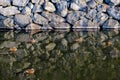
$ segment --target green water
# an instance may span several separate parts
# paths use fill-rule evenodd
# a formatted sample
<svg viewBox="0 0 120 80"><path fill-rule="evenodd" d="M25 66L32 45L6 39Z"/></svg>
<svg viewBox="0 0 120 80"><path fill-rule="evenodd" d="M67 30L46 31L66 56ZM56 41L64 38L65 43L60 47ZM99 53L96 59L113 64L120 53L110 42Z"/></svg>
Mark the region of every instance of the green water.
<svg viewBox="0 0 120 80"><path fill-rule="evenodd" d="M111 30L112 31L107 31L97 32L99 31L93 32L77 32L57 31L47 32L45 31L37 33L36 34L23 32L16 31L0 32L0 80L119 80L120 78L120 32ZM31 68L35 69L35 73L31 75L25 73L26 70ZM11 47L16 47L17 51L14 52L10 52L9 48L13 48ZM34 39L36 42L33 44L27 41L32 40L30 39ZM77 42L76 39L80 39L78 38L82 38L82 42Z"/></svg>

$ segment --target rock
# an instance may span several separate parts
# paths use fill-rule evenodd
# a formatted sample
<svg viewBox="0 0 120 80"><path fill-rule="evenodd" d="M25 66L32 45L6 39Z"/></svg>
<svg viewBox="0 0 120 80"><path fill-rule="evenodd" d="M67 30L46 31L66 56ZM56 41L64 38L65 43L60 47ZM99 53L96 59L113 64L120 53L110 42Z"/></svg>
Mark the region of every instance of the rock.
<svg viewBox="0 0 120 80"><path fill-rule="evenodd" d="M119 22L113 19L109 19L103 24L102 28L106 28L110 29L115 28L120 28L119 23Z"/></svg>
<svg viewBox="0 0 120 80"><path fill-rule="evenodd" d="M28 42L30 39L30 35L28 34L22 33L20 34L19 34L16 36L15 41L20 42Z"/></svg>
<svg viewBox="0 0 120 80"><path fill-rule="evenodd" d="M18 43L10 41L5 41L1 44L0 45L0 49L5 48L17 47L18 45Z"/></svg>
<svg viewBox="0 0 120 80"><path fill-rule="evenodd" d="M48 24L46 24L42 26L41 29L46 30L52 30L53 28Z"/></svg>
<svg viewBox="0 0 120 80"><path fill-rule="evenodd" d="M96 0L94 1L98 4L102 4L103 2L103 0Z"/></svg>
<svg viewBox="0 0 120 80"><path fill-rule="evenodd" d="M13 5L18 6L26 6L26 4L30 1L28 0L12 0L13 4Z"/></svg>
<svg viewBox="0 0 120 80"><path fill-rule="evenodd" d="M95 23L99 24L97 25L101 25L108 19L108 15L104 13L100 13L102 12L98 13L94 19Z"/></svg>
<svg viewBox="0 0 120 80"><path fill-rule="evenodd" d="M11 0L0 0L0 7L2 5L3 6L7 6L11 4Z"/></svg>
<svg viewBox="0 0 120 80"><path fill-rule="evenodd" d="M86 17L89 19L94 19L97 13L98 12L94 9L92 9L87 13Z"/></svg>
<svg viewBox="0 0 120 80"><path fill-rule="evenodd" d="M63 18L60 16L54 13L45 12L44 11L41 15L48 19L49 21L56 22L64 22L65 21L64 18Z"/></svg>
<svg viewBox="0 0 120 80"><path fill-rule="evenodd" d="M56 10L54 5L50 2L45 2L44 7L44 9L50 12L54 12Z"/></svg>
<svg viewBox="0 0 120 80"><path fill-rule="evenodd" d="M105 2L109 4L111 6L120 4L120 0L105 0Z"/></svg>
<svg viewBox="0 0 120 80"><path fill-rule="evenodd" d="M98 5L96 9L97 9L98 12L106 12L109 7L110 6L105 4L101 4L99 5Z"/></svg>
<svg viewBox="0 0 120 80"><path fill-rule="evenodd" d="M51 22L50 25L51 26L56 29L70 29L70 25L67 23L61 22L63 23Z"/></svg>
<svg viewBox="0 0 120 80"><path fill-rule="evenodd" d="M63 46L67 46L68 45L68 41L66 39L62 39L61 43Z"/></svg>
<svg viewBox="0 0 120 80"><path fill-rule="evenodd" d="M70 9L75 10L79 10L81 8L75 3L71 3L70 5Z"/></svg>
<svg viewBox="0 0 120 80"><path fill-rule="evenodd" d="M97 25L93 22L83 17L84 18L82 18L78 21L76 21L72 28L76 28L81 29L79 28L83 29L81 28L86 29L89 28L87 29L93 28L97 29L98 27L99 26L95 26Z"/></svg>
<svg viewBox="0 0 120 80"><path fill-rule="evenodd" d="M65 17L67 14L67 10L68 12L67 7L67 1L61 1L56 3L57 11L57 12L60 16Z"/></svg>
<svg viewBox="0 0 120 80"><path fill-rule="evenodd" d="M87 5L91 8L95 8L97 4L96 3L94 0L91 0L87 2Z"/></svg>
<svg viewBox="0 0 120 80"><path fill-rule="evenodd" d="M28 15L19 14L15 15L15 22L23 28L25 26L31 22L31 19L29 15Z"/></svg>
<svg viewBox="0 0 120 80"><path fill-rule="evenodd" d="M26 27L26 30L31 30L40 29L42 27L36 24L32 23L30 24Z"/></svg>
<svg viewBox="0 0 120 80"><path fill-rule="evenodd" d="M29 2L28 5L29 8L32 9L33 9L34 5L33 4Z"/></svg>
<svg viewBox="0 0 120 80"><path fill-rule="evenodd" d="M78 6L79 4L80 10L82 10L87 6L86 1L87 0L71 0L71 2L73 2L77 4Z"/></svg>
<svg viewBox="0 0 120 80"><path fill-rule="evenodd" d="M10 6L5 8L0 8L0 14L4 15L5 16L9 16L14 15L20 13L20 11L16 8L18 7Z"/></svg>
<svg viewBox="0 0 120 80"><path fill-rule="evenodd" d="M27 5L22 11L23 15L24 14L30 15L31 14L31 10Z"/></svg>
<svg viewBox="0 0 120 80"><path fill-rule="evenodd" d="M75 50L79 48L79 44L78 43L74 43L71 47L71 50Z"/></svg>
<svg viewBox="0 0 120 80"><path fill-rule="evenodd" d="M46 50L49 51L53 50L55 48L56 44L54 43L50 43L46 46Z"/></svg>
<svg viewBox="0 0 120 80"><path fill-rule="evenodd" d="M6 17L2 15L0 15L0 20L4 20Z"/></svg>
<svg viewBox="0 0 120 80"><path fill-rule="evenodd" d="M42 0L32 0L32 3L37 3L37 4Z"/></svg>
<svg viewBox="0 0 120 80"><path fill-rule="evenodd" d="M113 8L109 8L107 9L107 13L114 18L118 20L120 20L120 8L115 8L117 7Z"/></svg>
<svg viewBox="0 0 120 80"><path fill-rule="evenodd" d="M7 18L4 20L4 24L7 28L11 28L11 30L14 26L14 20L9 18Z"/></svg>
<svg viewBox="0 0 120 80"><path fill-rule="evenodd" d="M35 4L32 10L33 13L40 12L44 11L43 10L42 6L37 4Z"/></svg>
<svg viewBox="0 0 120 80"><path fill-rule="evenodd" d="M80 17L85 15L85 13L81 11L75 11L71 12L68 14L66 19L67 21L68 22L73 25L74 25L75 22L80 19Z"/></svg>
<svg viewBox="0 0 120 80"><path fill-rule="evenodd" d="M38 24L43 24L41 25L45 24L48 24L48 20L42 16L37 13L35 14L34 15L34 20L33 21Z"/></svg>
<svg viewBox="0 0 120 80"><path fill-rule="evenodd" d="M51 0L52 3L56 3L60 1L61 0Z"/></svg>

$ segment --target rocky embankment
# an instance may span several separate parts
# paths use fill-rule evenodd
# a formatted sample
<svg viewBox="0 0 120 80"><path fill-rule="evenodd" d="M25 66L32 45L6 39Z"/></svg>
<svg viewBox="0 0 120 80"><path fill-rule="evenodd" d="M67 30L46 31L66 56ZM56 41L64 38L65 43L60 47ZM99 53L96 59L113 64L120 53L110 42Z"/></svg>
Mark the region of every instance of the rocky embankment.
<svg viewBox="0 0 120 80"><path fill-rule="evenodd" d="M120 26L120 0L0 0L0 28L19 29L59 29L63 28L61 29L86 28L119 28Z"/></svg>

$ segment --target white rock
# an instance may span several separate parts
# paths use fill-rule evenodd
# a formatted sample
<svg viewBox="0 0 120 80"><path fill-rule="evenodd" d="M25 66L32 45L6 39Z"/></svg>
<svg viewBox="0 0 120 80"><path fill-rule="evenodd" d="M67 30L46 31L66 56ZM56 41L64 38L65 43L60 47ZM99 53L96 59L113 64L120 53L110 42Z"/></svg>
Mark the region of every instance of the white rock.
<svg viewBox="0 0 120 80"><path fill-rule="evenodd" d="M70 8L73 10L79 10L81 8L75 3L71 3Z"/></svg>
<svg viewBox="0 0 120 80"><path fill-rule="evenodd" d="M24 6L30 1L28 0L13 0L13 5L18 6Z"/></svg>
<svg viewBox="0 0 120 80"><path fill-rule="evenodd" d="M5 6L10 5L11 1L12 0L0 0L0 5Z"/></svg>
<svg viewBox="0 0 120 80"><path fill-rule="evenodd" d="M0 8L0 14L4 15L5 16L9 16L14 15L20 13L20 11L16 8L18 7L11 6L10 7L2 8Z"/></svg>
<svg viewBox="0 0 120 80"><path fill-rule="evenodd" d="M44 6L44 9L50 12L54 12L56 10L54 5L50 2L46 2Z"/></svg>

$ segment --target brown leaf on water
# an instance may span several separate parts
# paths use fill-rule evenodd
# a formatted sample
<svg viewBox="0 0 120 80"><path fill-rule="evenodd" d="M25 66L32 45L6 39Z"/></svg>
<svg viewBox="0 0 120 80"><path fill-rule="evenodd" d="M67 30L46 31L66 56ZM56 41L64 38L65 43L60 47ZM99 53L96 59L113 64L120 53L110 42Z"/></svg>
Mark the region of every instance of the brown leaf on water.
<svg viewBox="0 0 120 80"><path fill-rule="evenodd" d="M15 47L13 47L8 50L11 52L16 52L17 50L17 48Z"/></svg>
<svg viewBox="0 0 120 80"><path fill-rule="evenodd" d="M27 74L32 75L35 73L35 69L31 68L31 69L24 70L26 71L23 73Z"/></svg>
<svg viewBox="0 0 120 80"><path fill-rule="evenodd" d="M83 38L82 37L75 40L75 41L79 43L82 43L83 42Z"/></svg>

